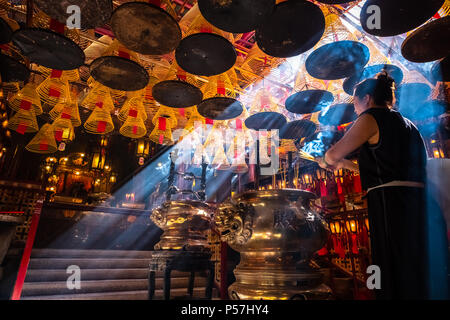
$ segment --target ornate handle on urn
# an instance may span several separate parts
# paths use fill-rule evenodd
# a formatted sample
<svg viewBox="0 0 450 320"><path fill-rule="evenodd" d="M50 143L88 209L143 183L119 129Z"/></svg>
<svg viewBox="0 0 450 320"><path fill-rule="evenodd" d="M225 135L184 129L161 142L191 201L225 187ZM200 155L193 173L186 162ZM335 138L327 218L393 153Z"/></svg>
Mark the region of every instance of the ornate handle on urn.
<svg viewBox="0 0 450 320"><path fill-rule="evenodd" d="M231 244L237 244L241 245L246 243L251 237L253 233L253 220L254 210L251 205L246 205L242 203L234 204L230 202L227 202L220 205L215 220L216 225L221 234L221 239Z"/></svg>
<svg viewBox="0 0 450 320"><path fill-rule="evenodd" d="M158 208L153 210L150 217L153 222L160 228L162 229L166 226L167 222L166 212L167 212L164 208Z"/></svg>

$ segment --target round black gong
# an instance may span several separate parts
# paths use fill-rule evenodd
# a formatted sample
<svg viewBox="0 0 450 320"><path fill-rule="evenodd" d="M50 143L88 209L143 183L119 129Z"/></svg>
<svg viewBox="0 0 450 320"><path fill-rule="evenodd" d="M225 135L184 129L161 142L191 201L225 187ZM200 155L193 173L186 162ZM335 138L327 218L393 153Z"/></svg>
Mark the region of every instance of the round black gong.
<svg viewBox="0 0 450 320"><path fill-rule="evenodd" d="M268 18L273 11L275 4L275 0L245 0L247 1L237 0L220 1L214 0L199 0L198 5L202 16L213 25L222 30L232 33L246 33L255 30L262 22Z"/></svg>
<svg viewBox="0 0 450 320"><path fill-rule="evenodd" d="M168 80L157 83L153 86L152 90L152 94L155 100L164 105L175 108L185 108L197 105L201 102L203 98L203 94L200 89L191 84L182 81L172 80Z"/></svg>
<svg viewBox="0 0 450 320"><path fill-rule="evenodd" d="M68 20L76 11L70 10L69 6L74 5L78 6L80 10L80 27L83 29L91 29L102 26L109 22L113 8L112 0L67 0L63 1L59 0L35 0L36 6L53 19L57 20L65 25Z"/></svg>
<svg viewBox="0 0 450 320"><path fill-rule="evenodd" d="M316 124L311 121L307 120L295 120L297 121L292 121L285 124L280 130L280 139L298 139L305 138L307 139L312 136L315 132L317 128Z"/></svg>
<svg viewBox="0 0 450 320"><path fill-rule="evenodd" d="M449 56L439 61L434 64L431 70L431 75L434 82L439 82L437 81L446 82L450 82L450 61Z"/></svg>
<svg viewBox="0 0 450 320"><path fill-rule="evenodd" d="M402 34L412 30L418 27L434 16L446 0L394 0L367 0L361 9L360 18L361 25L366 32L375 36L386 37Z"/></svg>
<svg viewBox="0 0 450 320"><path fill-rule="evenodd" d="M337 126L348 123L353 122L357 117L356 113L355 113L353 104L343 103L345 104L340 104L334 105L322 111L322 112L319 116L319 121L322 125L329 126Z"/></svg>
<svg viewBox="0 0 450 320"><path fill-rule="evenodd" d="M325 19L322 10L316 5L310 2L304 1L287 1L276 5L273 12L256 31L255 36L258 46L262 51L271 56L283 58L295 56L307 51L313 47L321 38L325 29Z"/></svg>
<svg viewBox="0 0 450 320"><path fill-rule="evenodd" d="M232 98L224 97L214 97L205 100L198 104L197 109L200 115L204 116L203 117L215 120L229 120L233 119L237 117L242 113L243 109L243 105L237 100Z"/></svg>
<svg viewBox="0 0 450 320"><path fill-rule="evenodd" d="M400 111L408 108L412 108L414 109L416 105L424 103L427 100L431 93L431 87L424 83L407 83L398 87L395 93L396 99L396 103Z"/></svg>
<svg viewBox="0 0 450 320"><path fill-rule="evenodd" d="M24 29L21 29L14 32L12 38L13 43L21 50L22 54L28 57L33 62L48 68L62 70L71 70L79 68L80 66L84 64L85 56L83 50L74 42L68 38L62 35L45 29L35 28L28 28Z"/></svg>
<svg viewBox="0 0 450 320"><path fill-rule="evenodd" d="M136 91L144 88L149 83L149 76L146 70L139 64L131 60L120 57L112 56L105 56L95 59L90 66L90 74L95 80L108 87L116 90L127 91Z"/></svg>
<svg viewBox="0 0 450 320"><path fill-rule="evenodd" d="M402 70L398 67L394 65L386 64L377 64L379 65L374 65L364 68L362 72L354 75L346 79L343 84L343 88L346 93L350 95L354 95L354 89L357 84L366 79L375 78L377 74L384 70L393 78L397 87L403 80L404 76Z"/></svg>
<svg viewBox="0 0 450 320"><path fill-rule="evenodd" d="M326 80L335 80L349 77L362 70L369 60L370 56L370 51L364 44L354 41L345 40L327 44L317 49L309 55L306 61L306 69L310 75L316 78Z"/></svg>
<svg viewBox="0 0 450 320"><path fill-rule="evenodd" d="M0 44L2 44L9 43L11 40L11 36L12 38L13 31L9 25L4 19L0 18Z"/></svg>
<svg viewBox="0 0 450 320"><path fill-rule="evenodd" d="M8 56L0 54L0 68L1 80L4 82L20 82L28 80L30 73L29 69L23 64Z"/></svg>
<svg viewBox="0 0 450 320"><path fill-rule="evenodd" d="M181 68L190 73L203 76L211 76L223 73L230 69L235 64L237 56L234 46L226 39L218 35L210 33L195 33L183 39L176 50L176 61Z"/></svg>
<svg viewBox="0 0 450 320"><path fill-rule="evenodd" d="M117 39L129 49L142 54L151 55L159 55L166 54L176 49L180 42L182 36L180 27L175 19L163 9L145 2L129 2L121 5L113 12L111 19L111 27Z"/></svg>
<svg viewBox="0 0 450 320"><path fill-rule="evenodd" d="M421 121L429 119L438 117L449 110L449 106L447 102L438 100L431 100L411 105L405 105L398 110L403 116L411 120L417 121Z"/></svg>
<svg viewBox="0 0 450 320"><path fill-rule="evenodd" d="M307 114L319 111L323 108L331 105L334 99L333 93L323 90L306 90L294 94L287 98L285 105L287 110L293 113L300 114Z"/></svg>
<svg viewBox="0 0 450 320"><path fill-rule="evenodd" d="M416 30L409 35L403 42L401 50L403 57L412 62L421 63L433 61L443 58L450 54L450 15L431 22Z"/></svg>
<svg viewBox="0 0 450 320"><path fill-rule="evenodd" d="M274 112L263 112L252 115L245 120L245 124L247 128L255 130L271 130L280 129L286 124L287 120L282 114Z"/></svg>

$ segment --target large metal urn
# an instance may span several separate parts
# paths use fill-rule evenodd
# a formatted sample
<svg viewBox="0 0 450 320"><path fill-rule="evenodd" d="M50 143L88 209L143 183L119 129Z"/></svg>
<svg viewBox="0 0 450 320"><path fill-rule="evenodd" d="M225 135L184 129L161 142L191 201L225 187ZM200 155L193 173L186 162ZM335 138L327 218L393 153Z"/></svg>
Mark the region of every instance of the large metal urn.
<svg viewBox="0 0 450 320"><path fill-rule="evenodd" d="M310 203L316 196L310 192L293 189L282 189L280 190L248 191L221 205L215 221L224 241L241 254L240 263L235 270L236 282L229 287L229 295L233 299L329 299L332 291L322 282L322 274L309 266L310 259L314 253L325 245L328 235L328 228L319 215L311 208Z"/></svg>
<svg viewBox="0 0 450 320"><path fill-rule="evenodd" d="M155 246L155 250L174 250L197 251L208 251L207 232L211 228L212 218L214 212L214 208L203 202L194 200L182 200L178 201L167 201L159 208L152 210L151 220L164 231L159 242Z"/></svg>

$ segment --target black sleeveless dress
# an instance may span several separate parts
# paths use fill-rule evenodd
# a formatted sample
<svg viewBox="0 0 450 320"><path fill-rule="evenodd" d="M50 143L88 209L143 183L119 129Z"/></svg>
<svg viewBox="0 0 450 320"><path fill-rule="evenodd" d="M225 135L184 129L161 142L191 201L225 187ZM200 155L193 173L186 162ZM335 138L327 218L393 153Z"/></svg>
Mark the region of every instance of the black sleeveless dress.
<svg viewBox="0 0 450 320"><path fill-rule="evenodd" d="M371 190L368 194L368 212L369 216L372 258L372 264L379 266L381 273L381 290L374 290L378 299L427 299L426 272L426 216L425 193L424 188L400 186L401 187L384 187ZM366 143L360 148L359 163L362 186L365 190L394 181L408 181L425 183L427 155L423 140L418 130L411 121L402 117L399 112L386 108L371 108L363 113L372 115L377 122L379 130L379 142L375 145L370 145Z"/></svg>

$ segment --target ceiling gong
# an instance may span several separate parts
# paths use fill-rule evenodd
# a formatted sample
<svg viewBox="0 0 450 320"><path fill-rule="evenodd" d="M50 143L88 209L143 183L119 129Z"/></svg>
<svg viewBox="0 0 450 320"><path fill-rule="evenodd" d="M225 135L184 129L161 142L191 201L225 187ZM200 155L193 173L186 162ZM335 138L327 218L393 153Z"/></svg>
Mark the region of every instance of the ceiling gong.
<svg viewBox="0 0 450 320"><path fill-rule="evenodd" d="M176 60L179 66L184 70L192 74L204 76L211 76L220 74L225 72L234 66L237 56L234 46L225 38L216 34L210 33L197 33L186 37L180 43L175 54Z"/></svg>
<svg viewBox="0 0 450 320"><path fill-rule="evenodd" d="M111 19L111 27L118 40L129 49L145 55L161 55L169 53L176 49L180 42L182 36L180 27L175 19L163 9L145 2L127 2L118 7L113 13Z"/></svg>
<svg viewBox="0 0 450 320"><path fill-rule="evenodd" d="M12 38L12 42L21 50L22 54L28 57L33 62L48 68L62 70L71 70L76 69L84 64L85 56L83 50L74 42L68 38L62 35L49 30L37 28L27 28L25 29L20 29L14 32Z"/></svg>
<svg viewBox="0 0 450 320"><path fill-rule="evenodd" d="M386 37L402 34L412 30L418 27L433 17L442 6L446 0L367 0L364 4L361 10L360 19L361 25L366 32L375 36Z"/></svg>
<svg viewBox="0 0 450 320"><path fill-rule="evenodd" d="M201 13L205 19L218 28L231 33L245 33L253 31L267 19L273 11L275 6L275 0L230 0L226 1L208 0L199 0L198 5Z"/></svg>
<svg viewBox="0 0 450 320"><path fill-rule="evenodd" d="M112 56L104 56L94 60L90 66L90 74L95 80L108 87L116 90L127 91L135 91L143 89L149 83L149 76L146 70L139 64L131 60L120 57Z"/></svg>
<svg viewBox="0 0 450 320"><path fill-rule="evenodd" d="M295 56L307 51L313 47L321 38L325 29L325 19L322 10L316 5L310 2L299 0L290 0L276 5L273 12L256 31L255 36L258 46L261 50L270 56L284 58Z"/></svg>

